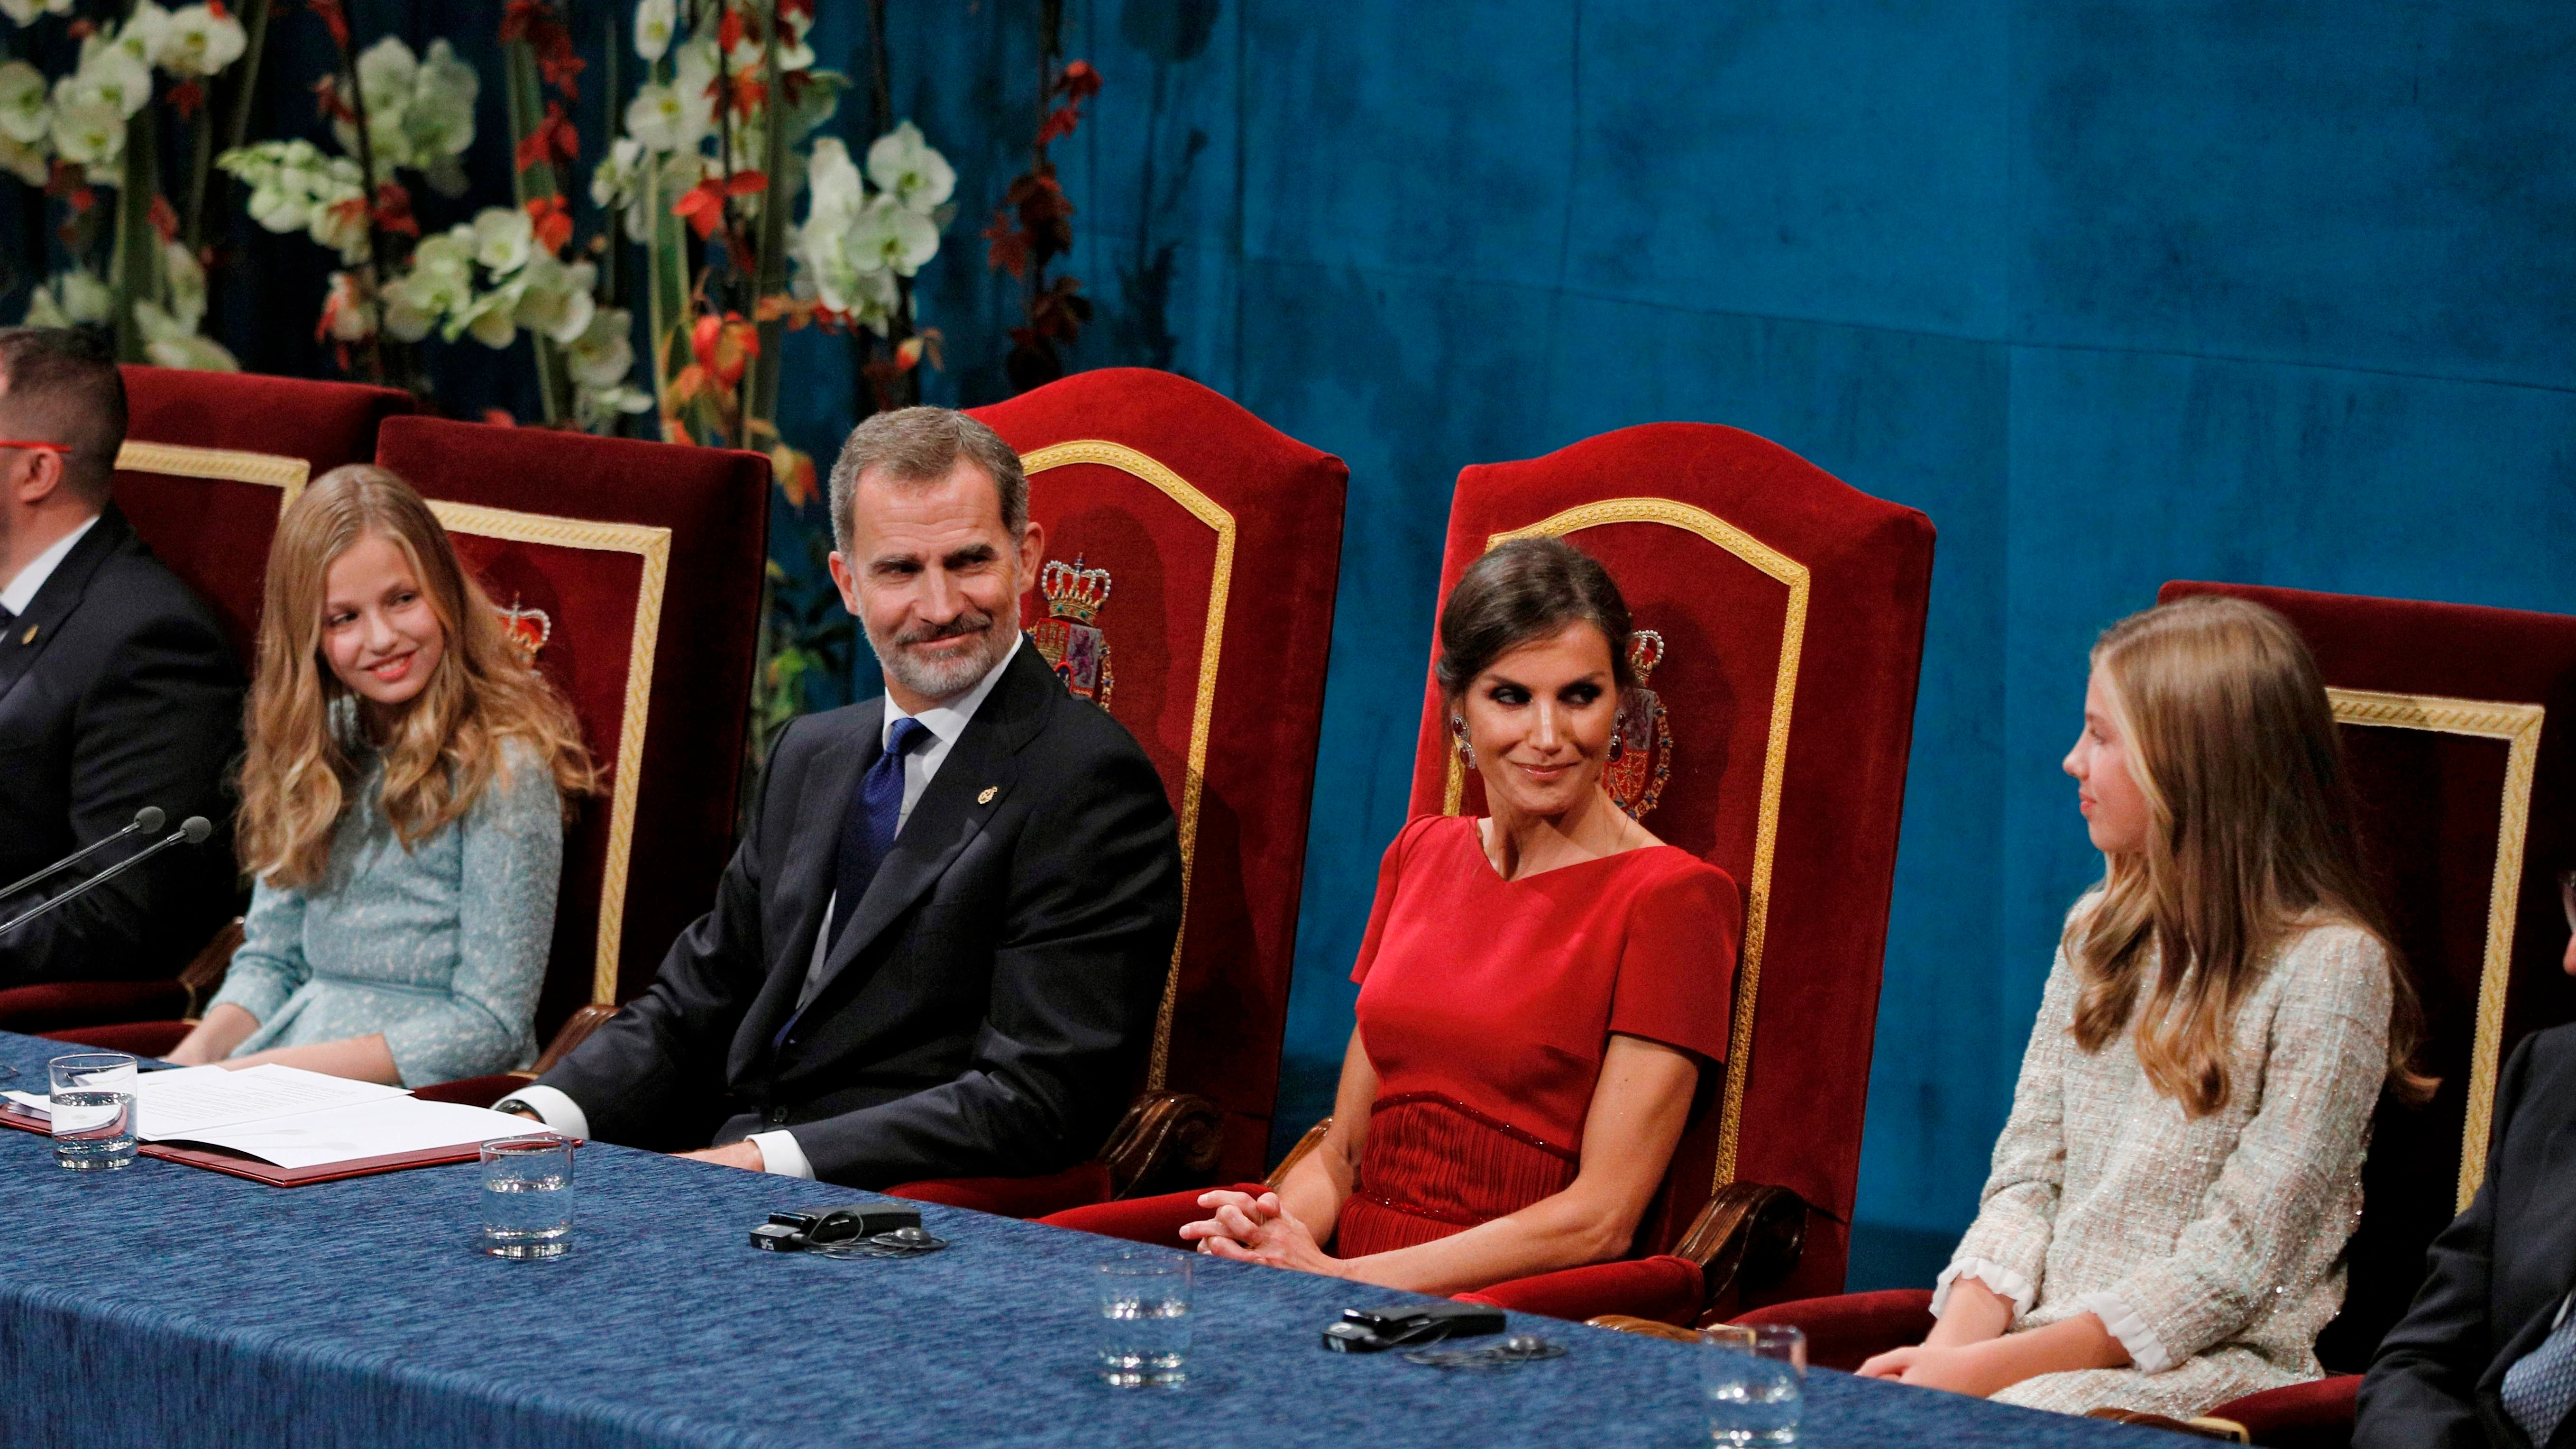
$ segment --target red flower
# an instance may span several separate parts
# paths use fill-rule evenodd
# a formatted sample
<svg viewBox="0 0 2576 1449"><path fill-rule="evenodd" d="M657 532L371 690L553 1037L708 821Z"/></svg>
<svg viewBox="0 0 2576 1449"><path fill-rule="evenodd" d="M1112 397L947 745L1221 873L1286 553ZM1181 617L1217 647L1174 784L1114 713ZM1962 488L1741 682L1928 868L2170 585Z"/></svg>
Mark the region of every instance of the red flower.
<svg viewBox="0 0 2576 1449"><path fill-rule="evenodd" d="M316 98L318 115L324 119L355 125L357 118L355 112L340 94L334 77L326 75L312 84L311 89Z"/></svg>
<svg viewBox="0 0 2576 1449"><path fill-rule="evenodd" d="M1052 111L1043 121L1037 133L1035 144L1042 148L1057 139L1071 136L1075 131L1080 118L1078 107L1068 104Z"/></svg>
<svg viewBox="0 0 2576 1449"><path fill-rule="evenodd" d="M1077 102L1095 96L1101 89L1102 77L1086 60L1076 60L1067 64L1055 85L1070 99Z"/></svg>
<svg viewBox="0 0 2576 1449"><path fill-rule="evenodd" d="M323 20L335 44L341 51L346 52L351 45L351 31L341 0L306 0L306 8Z"/></svg>
<svg viewBox="0 0 2576 1449"><path fill-rule="evenodd" d="M572 237L574 222L560 194L531 199L525 207L532 219L535 239L548 254L557 254Z"/></svg>
<svg viewBox="0 0 2576 1449"><path fill-rule="evenodd" d="M516 169L522 171L550 163L574 164L579 160L579 136L561 104L549 101L545 118L520 142L516 152Z"/></svg>
<svg viewBox="0 0 2576 1449"><path fill-rule="evenodd" d="M178 219L173 208L164 196L154 194L147 215L149 223L165 242L175 240L178 229Z"/></svg>
<svg viewBox="0 0 2576 1449"><path fill-rule="evenodd" d="M383 231L415 237L420 236L420 227L413 215L407 190L397 183L388 182L380 184L371 217L372 224Z"/></svg>
<svg viewBox="0 0 2576 1449"><path fill-rule="evenodd" d="M700 316L693 325L691 343L698 366L728 390L738 383L749 363L760 351L757 328L734 311L720 315L708 314Z"/></svg>
<svg viewBox="0 0 2576 1449"><path fill-rule="evenodd" d="M1015 278L1025 277L1030 259L1030 236L1013 226L1008 209L1000 209L981 234L988 242L988 270L1005 270Z"/></svg>
<svg viewBox="0 0 2576 1449"><path fill-rule="evenodd" d="M744 40L746 32L744 20L740 12L727 5L723 10L719 23L717 39L719 49L729 56Z"/></svg>
<svg viewBox="0 0 2576 1449"><path fill-rule="evenodd" d="M167 93L167 101L182 119L192 117L205 102L205 93L201 84L194 78L174 84Z"/></svg>

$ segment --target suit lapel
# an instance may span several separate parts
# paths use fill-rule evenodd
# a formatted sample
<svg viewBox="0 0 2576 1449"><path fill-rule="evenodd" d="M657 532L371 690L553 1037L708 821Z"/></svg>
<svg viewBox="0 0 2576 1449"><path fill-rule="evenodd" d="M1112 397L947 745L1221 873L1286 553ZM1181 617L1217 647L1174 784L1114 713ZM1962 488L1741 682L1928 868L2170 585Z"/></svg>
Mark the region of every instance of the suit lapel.
<svg viewBox="0 0 2576 1449"><path fill-rule="evenodd" d="M130 537L130 530L117 510L111 504L59 563L21 616L7 626L5 637L0 637L0 697L4 697L30 672L37 659L58 635L62 623L77 609L97 568Z"/></svg>
<svg viewBox="0 0 2576 1449"><path fill-rule="evenodd" d="M754 1056L793 1012L811 962L815 942L826 922L844 817L852 804L858 781L882 752L883 705L877 700L851 716L846 738L825 747L803 782L785 855L774 864L776 897L795 911L795 925L770 943L770 959L762 988L746 1015L746 1027L737 1037L737 1052Z"/></svg>
<svg viewBox="0 0 2576 1449"><path fill-rule="evenodd" d="M951 750L912 811L826 963L823 992L831 991L852 962L897 918L934 885L981 830L1012 786L1016 755L1048 701L1043 691L1062 689L1033 648L1022 648Z"/></svg>

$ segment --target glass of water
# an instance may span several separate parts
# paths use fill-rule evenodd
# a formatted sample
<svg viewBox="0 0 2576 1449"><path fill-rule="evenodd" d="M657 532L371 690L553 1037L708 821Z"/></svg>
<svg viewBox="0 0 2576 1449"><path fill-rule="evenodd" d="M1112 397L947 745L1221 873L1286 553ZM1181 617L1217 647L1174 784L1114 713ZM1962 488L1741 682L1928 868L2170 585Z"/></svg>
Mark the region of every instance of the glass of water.
<svg viewBox="0 0 2576 1449"><path fill-rule="evenodd" d="M135 1057L125 1053L96 1052L61 1056L51 1060L48 1112L57 1161L62 1168L81 1170L114 1170L129 1166L136 1158L135 1089L139 1068Z"/></svg>
<svg viewBox="0 0 2576 1449"><path fill-rule="evenodd" d="M481 1145L482 1189L482 1247L490 1255L513 1259L536 1259L560 1256L568 1250L573 1201L573 1140L551 1132L487 1141Z"/></svg>
<svg viewBox="0 0 2576 1449"><path fill-rule="evenodd" d="M1742 1449L1746 1446L1789 1446L1797 1443L1807 1359L1806 1343L1801 1329L1776 1325L1728 1325L1704 1331L1701 1378L1712 1442L1723 1449Z"/></svg>
<svg viewBox="0 0 2576 1449"><path fill-rule="evenodd" d="M1115 1388L1178 1387L1186 1381L1186 1363L1191 1344L1190 1312L1194 1258L1188 1254L1160 1250L1123 1253L1100 1263L1097 1272L1101 1321L1098 1348L1102 1378Z"/></svg>

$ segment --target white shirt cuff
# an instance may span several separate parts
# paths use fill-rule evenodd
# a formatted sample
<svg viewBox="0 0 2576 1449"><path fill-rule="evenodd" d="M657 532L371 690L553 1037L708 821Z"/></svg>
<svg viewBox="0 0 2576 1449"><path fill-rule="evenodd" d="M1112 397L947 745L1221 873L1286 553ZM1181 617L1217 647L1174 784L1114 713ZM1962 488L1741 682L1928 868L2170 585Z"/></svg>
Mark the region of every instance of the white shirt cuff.
<svg viewBox="0 0 2576 1449"><path fill-rule="evenodd" d="M1937 1278L1931 1311L1937 1319L1949 1300L1952 1285L1960 1278L1972 1276L1998 1295L2012 1301L2015 1321L2028 1313L2036 1295L2035 1285L2025 1276L1999 1264L1980 1258L1964 1258L1953 1263Z"/></svg>
<svg viewBox="0 0 2576 1449"><path fill-rule="evenodd" d="M2145 1373L2159 1373L2173 1366L2174 1361L2148 1323L2125 1301L2110 1293L2094 1292L2080 1295L2073 1301L2077 1311L2094 1313L2107 1330L2128 1352L2134 1367Z"/></svg>
<svg viewBox="0 0 2576 1449"><path fill-rule="evenodd" d="M790 1130L776 1130L749 1135L747 1139L760 1150L763 1160L763 1170L769 1173L811 1181L816 1179L816 1173Z"/></svg>
<svg viewBox="0 0 2576 1449"><path fill-rule="evenodd" d="M515 1103L536 1114L548 1128L560 1134L587 1140L591 1136L584 1110L563 1091L549 1086L530 1084L514 1091L495 1105L497 1111Z"/></svg>

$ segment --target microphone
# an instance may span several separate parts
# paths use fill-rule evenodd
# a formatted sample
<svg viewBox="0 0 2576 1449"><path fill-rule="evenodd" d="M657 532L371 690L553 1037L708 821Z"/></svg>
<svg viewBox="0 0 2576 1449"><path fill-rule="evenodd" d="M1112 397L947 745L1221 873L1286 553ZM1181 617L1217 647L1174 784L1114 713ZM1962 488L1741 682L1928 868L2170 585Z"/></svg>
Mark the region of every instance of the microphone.
<svg viewBox="0 0 2576 1449"><path fill-rule="evenodd" d="M180 828L147 848L92 877L64 894L50 899L0 925L0 937L32 919L66 903L113 878L172 845L184 842L190 845L202 844L212 833L213 827L205 816L191 816L183 822Z"/></svg>
<svg viewBox="0 0 2576 1449"><path fill-rule="evenodd" d="M17 895L116 841L135 834L149 834L161 829L166 817L159 807L145 806L138 810L132 821L127 827L84 848L0 890L0 899Z"/></svg>

